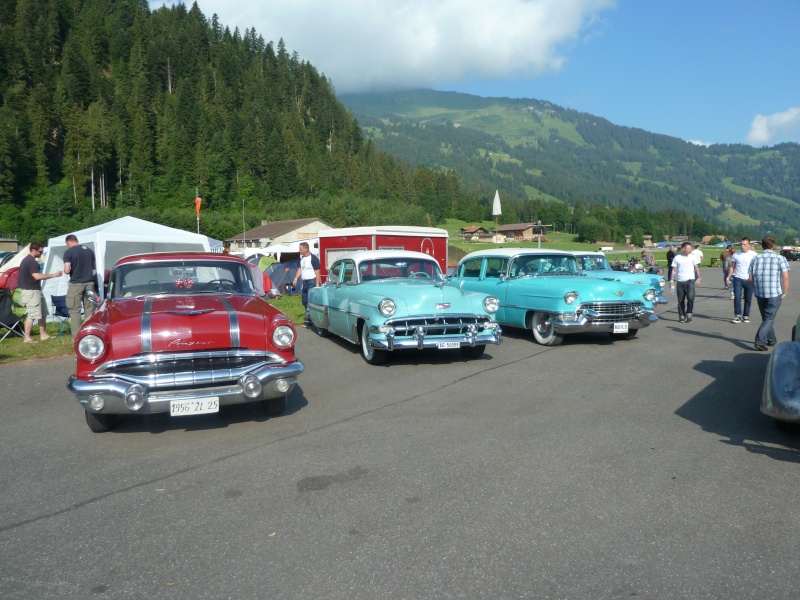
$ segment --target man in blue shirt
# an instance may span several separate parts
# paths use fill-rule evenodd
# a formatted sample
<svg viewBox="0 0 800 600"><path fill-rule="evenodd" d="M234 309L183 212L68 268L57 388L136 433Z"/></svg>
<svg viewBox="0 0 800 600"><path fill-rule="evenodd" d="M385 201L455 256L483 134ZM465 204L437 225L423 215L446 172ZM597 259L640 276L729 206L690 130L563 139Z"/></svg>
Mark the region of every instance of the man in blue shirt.
<svg viewBox="0 0 800 600"><path fill-rule="evenodd" d="M749 278L754 288L754 292L762 319L762 323L756 334L754 346L755 350L764 351L778 342L774 330L774 322L782 300L789 292L789 268L788 263L784 257L774 252L774 241L772 237L765 237L762 241L763 252L751 260L749 267Z"/></svg>
<svg viewBox="0 0 800 600"><path fill-rule="evenodd" d="M66 236L67 249L63 257L65 273L70 275L66 303L70 314L71 332L73 339L77 334L82 324L81 315L81 305L86 319L93 313L95 305L93 301L96 297L96 286L94 270L96 269L96 261L94 252L89 248L78 243L78 238L73 234Z"/></svg>

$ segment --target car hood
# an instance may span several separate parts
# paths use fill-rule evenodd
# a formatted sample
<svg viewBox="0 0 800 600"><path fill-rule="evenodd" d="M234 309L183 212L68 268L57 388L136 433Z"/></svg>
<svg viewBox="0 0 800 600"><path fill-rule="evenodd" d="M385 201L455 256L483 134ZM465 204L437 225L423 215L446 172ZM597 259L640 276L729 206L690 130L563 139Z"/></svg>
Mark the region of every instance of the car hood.
<svg viewBox="0 0 800 600"><path fill-rule="evenodd" d="M652 273L632 273L624 271L616 271L612 269L607 270L598 270L586 271L587 276L604 279L615 279L629 284L648 285L657 285L658 280L665 276Z"/></svg>
<svg viewBox="0 0 800 600"><path fill-rule="evenodd" d="M111 344L111 358L119 359L143 352L185 351L191 350L202 351L234 347L265 350L267 343L267 319L263 300L251 296L231 295L193 295L189 296L167 296L118 299L104 304L95 322L99 326L105 327Z"/></svg>
<svg viewBox="0 0 800 600"><path fill-rule="evenodd" d="M383 298L389 298L394 301L397 307L394 318L409 315L453 314L459 313L480 314L488 314L483 305L483 301L488 295L481 293L466 292L454 287L423 280L402 279L369 282L360 284L362 295L362 300L375 307Z"/></svg>
<svg viewBox="0 0 800 600"><path fill-rule="evenodd" d="M634 301L644 301L642 289L624 282L578 276L545 276L543 277L523 277L509 281L509 291L513 291L524 296L538 297L559 298L568 292L575 292L579 294L578 302L617 301L621 300Z"/></svg>

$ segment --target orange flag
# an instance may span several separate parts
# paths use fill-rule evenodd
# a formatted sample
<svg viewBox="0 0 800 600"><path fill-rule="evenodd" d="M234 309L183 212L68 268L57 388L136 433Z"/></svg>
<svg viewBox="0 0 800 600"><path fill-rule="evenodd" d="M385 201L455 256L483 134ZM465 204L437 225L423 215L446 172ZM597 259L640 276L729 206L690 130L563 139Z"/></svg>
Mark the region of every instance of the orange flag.
<svg viewBox="0 0 800 600"><path fill-rule="evenodd" d="M196 197L198 198L195 198L195 202L196 212L199 217L201 205L202 200L200 197Z"/></svg>

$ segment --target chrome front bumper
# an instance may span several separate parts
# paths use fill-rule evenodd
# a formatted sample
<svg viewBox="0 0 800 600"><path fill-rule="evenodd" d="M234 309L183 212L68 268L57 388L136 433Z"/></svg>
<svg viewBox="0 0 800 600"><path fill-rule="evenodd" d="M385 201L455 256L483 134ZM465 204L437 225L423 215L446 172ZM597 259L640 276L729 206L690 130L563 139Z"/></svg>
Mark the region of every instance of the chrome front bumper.
<svg viewBox="0 0 800 600"><path fill-rule="evenodd" d="M550 313L551 321L556 333L567 334L585 332L613 332L614 322L607 319L591 310L586 310L579 317L572 313ZM627 322L631 330L644 328L659 320L651 308L643 308L634 315L623 318L618 318L615 322Z"/></svg>
<svg viewBox="0 0 800 600"><path fill-rule="evenodd" d="M168 387L150 387L140 379L116 375L102 375L89 380L78 379L72 374L66 386L77 398L86 411L107 414L146 414L170 412L170 402L174 400L192 400L218 396L220 406L232 405L282 397L287 395L296 385L298 375L303 372L304 366L300 361L291 363L267 364L237 375L237 379L212 383L207 382L201 387L180 388ZM140 409L131 409L126 403L126 399L132 391L143 390L144 402ZM261 386L261 391L255 398L245 394L246 378L256 378ZM97 411L92 405L97 405L101 399L103 408Z"/></svg>
<svg viewBox="0 0 800 600"><path fill-rule="evenodd" d="M430 336L427 327L420 325L415 328L413 334L397 337L395 328L389 325L379 326L369 326L369 343L374 349L391 351L399 349L411 349L438 348L441 343L458 343L459 347L464 346L473 347L477 345L498 344L502 342L502 330L498 323L490 322L484 325L482 331L478 331L477 325L473 324L468 325L465 332ZM441 329L440 325L431 328Z"/></svg>

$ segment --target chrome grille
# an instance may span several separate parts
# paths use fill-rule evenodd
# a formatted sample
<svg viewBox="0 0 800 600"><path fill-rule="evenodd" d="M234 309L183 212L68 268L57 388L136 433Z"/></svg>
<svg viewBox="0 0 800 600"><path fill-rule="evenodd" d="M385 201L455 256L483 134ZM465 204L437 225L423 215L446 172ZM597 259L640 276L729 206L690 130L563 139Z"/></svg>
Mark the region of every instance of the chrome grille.
<svg viewBox="0 0 800 600"><path fill-rule="evenodd" d="M630 321L635 319L637 315L642 309L645 304L641 301L635 301L633 302L599 302L585 303L580 306L580 312L585 312L587 309L596 312L598 316L592 317L592 322L601 323L608 323Z"/></svg>
<svg viewBox="0 0 800 600"><path fill-rule="evenodd" d="M283 359L277 355L266 352L245 351L232 349L205 353L192 351L181 353L149 353L136 355L129 358L103 364L92 374L99 379L111 377L141 384L151 389L169 389L192 388L228 383L238 380L244 374L271 363L278 364L284 363Z"/></svg>
<svg viewBox="0 0 800 600"><path fill-rule="evenodd" d="M395 331L395 338L414 335L416 328L422 326L425 330L426 337L430 336L443 335L466 334L469 330L470 326L474 326L480 333L490 320L486 317L471 315L438 315L386 321L386 325L393 327Z"/></svg>

